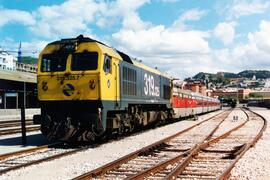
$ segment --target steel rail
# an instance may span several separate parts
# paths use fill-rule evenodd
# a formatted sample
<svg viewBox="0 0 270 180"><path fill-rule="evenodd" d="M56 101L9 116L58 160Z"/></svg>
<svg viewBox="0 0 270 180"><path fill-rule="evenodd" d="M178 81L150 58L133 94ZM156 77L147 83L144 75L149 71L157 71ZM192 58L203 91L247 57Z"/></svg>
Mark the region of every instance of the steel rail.
<svg viewBox="0 0 270 180"><path fill-rule="evenodd" d="M175 134L161 140L145 147L127 155L122 157L123 158L118 159L103 166L86 173L74 178L74 180L85 179L93 178L104 174L109 171L139 156L142 154L146 153L159 147L163 145L170 140L194 128L202 124L203 123L208 121L228 111L223 111L221 112L194 125L190 127ZM179 158L186 155L186 152L179 154Z"/></svg>
<svg viewBox="0 0 270 180"><path fill-rule="evenodd" d="M0 124L4 124L13 123L19 123L22 121L19 119L17 120L10 120L0 121ZM32 122L30 121L34 121L31 119L26 119L26 123L28 121Z"/></svg>
<svg viewBox="0 0 270 180"><path fill-rule="evenodd" d="M28 153L32 153L37 151L46 149L61 145L64 143L61 142L56 142L58 143L54 143L46 145L36 147L23 150L13 152L9 153L3 154L0 155L0 160L2 160L12 157L17 156Z"/></svg>
<svg viewBox="0 0 270 180"><path fill-rule="evenodd" d="M235 165L242 157L245 153L247 151L252 147L253 147L258 140L262 137L263 133L266 129L267 125L267 120L261 115L253 111L249 110L251 112L260 117L263 121L263 125L261 129L254 139L249 143L244 146L239 154L235 160L227 167L217 179L222 180L223 180L227 179L230 175L231 170L235 167Z"/></svg>
<svg viewBox="0 0 270 180"><path fill-rule="evenodd" d="M21 131L21 127L16 128L8 129L0 130L0 136L13 134L20 133ZM40 130L40 126L28 127L26 125L26 130L27 132L36 131Z"/></svg>
<svg viewBox="0 0 270 180"><path fill-rule="evenodd" d="M0 128L15 127L17 127L21 126L21 122L19 121L20 122L16 122L2 123L0 120ZM26 121L26 125L33 125L33 124L32 120L28 120L30 121Z"/></svg>

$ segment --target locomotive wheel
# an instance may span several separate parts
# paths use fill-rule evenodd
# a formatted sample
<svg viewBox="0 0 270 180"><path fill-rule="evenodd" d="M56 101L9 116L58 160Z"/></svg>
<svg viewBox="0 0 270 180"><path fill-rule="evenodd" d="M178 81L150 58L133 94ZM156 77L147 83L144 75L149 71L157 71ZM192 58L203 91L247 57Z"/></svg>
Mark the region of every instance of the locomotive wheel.
<svg viewBox="0 0 270 180"><path fill-rule="evenodd" d="M118 129L118 133L119 135L123 135L125 132L125 127L123 122L120 122L119 128Z"/></svg>

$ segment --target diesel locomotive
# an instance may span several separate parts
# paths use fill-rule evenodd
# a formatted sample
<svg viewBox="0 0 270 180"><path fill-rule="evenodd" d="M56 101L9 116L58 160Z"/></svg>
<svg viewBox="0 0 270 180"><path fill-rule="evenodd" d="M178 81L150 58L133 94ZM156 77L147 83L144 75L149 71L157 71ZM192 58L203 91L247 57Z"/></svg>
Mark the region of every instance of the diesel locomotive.
<svg viewBox="0 0 270 180"><path fill-rule="evenodd" d="M107 134L115 133L122 134L129 131L152 124L159 123L169 119L183 117L214 110L219 108L219 102L212 98L208 98L184 92L180 92L179 88L173 86L173 82L169 75L158 70L147 66L132 58L126 54L95 40L80 35L76 38L59 40L48 44L40 54L38 62L38 76L37 80L38 92L38 96L41 108L41 115L34 115L34 124L41 124L41 132L50 140L75 141L92 141Z"/></svg>

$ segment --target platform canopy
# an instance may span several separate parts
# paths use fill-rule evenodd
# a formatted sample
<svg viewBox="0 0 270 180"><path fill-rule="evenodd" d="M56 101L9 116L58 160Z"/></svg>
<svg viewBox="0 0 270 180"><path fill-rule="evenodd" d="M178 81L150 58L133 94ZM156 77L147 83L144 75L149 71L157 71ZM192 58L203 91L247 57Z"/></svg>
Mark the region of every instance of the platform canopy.
<svg viewBox="0 0 270 180"><path fill-rule="evenodd" d="M0 79L5 80L17 81L22 82L36 83L37 81L37 74L33 73L24 72L18 71L10 71L0 70Z"/></svg>

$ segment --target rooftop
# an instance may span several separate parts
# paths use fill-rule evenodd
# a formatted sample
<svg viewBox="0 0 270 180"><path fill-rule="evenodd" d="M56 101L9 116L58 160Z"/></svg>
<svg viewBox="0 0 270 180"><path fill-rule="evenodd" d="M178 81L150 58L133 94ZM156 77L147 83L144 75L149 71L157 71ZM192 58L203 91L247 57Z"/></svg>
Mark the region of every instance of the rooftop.
<svg viewBox="0 0 270 180"><path fill-rule="evenodd" d="M10 71L0 70L0 79L16 81L24 82L35 83L37 82L37 75L33 73L22 72L18 71Z"/></svg>

